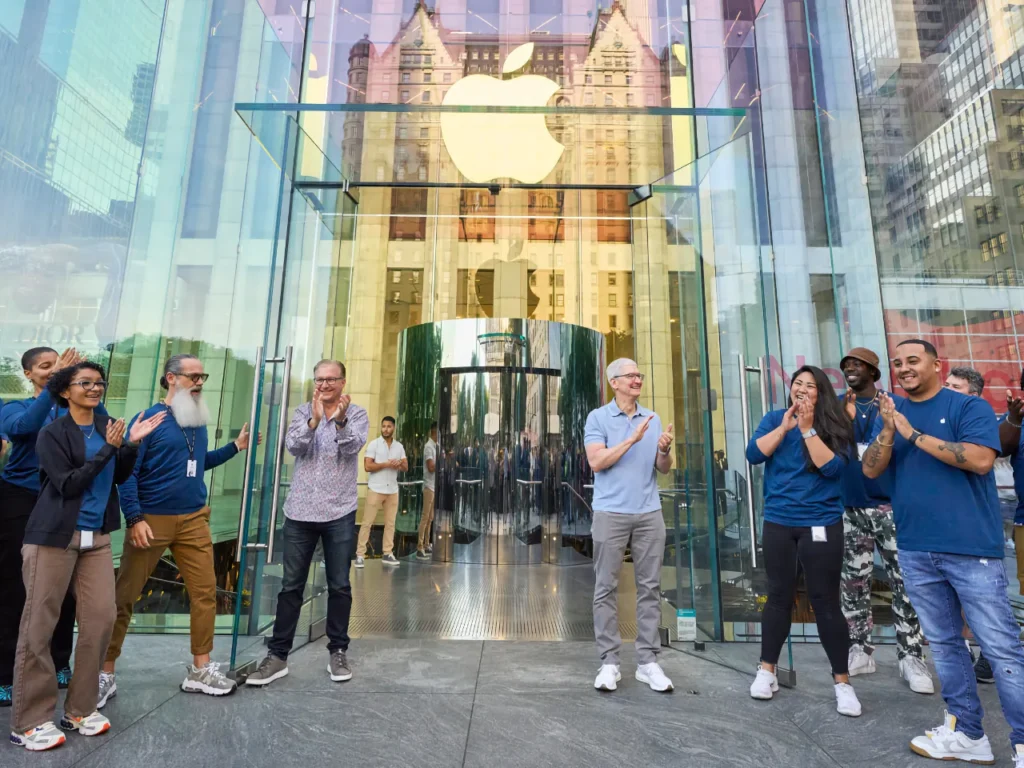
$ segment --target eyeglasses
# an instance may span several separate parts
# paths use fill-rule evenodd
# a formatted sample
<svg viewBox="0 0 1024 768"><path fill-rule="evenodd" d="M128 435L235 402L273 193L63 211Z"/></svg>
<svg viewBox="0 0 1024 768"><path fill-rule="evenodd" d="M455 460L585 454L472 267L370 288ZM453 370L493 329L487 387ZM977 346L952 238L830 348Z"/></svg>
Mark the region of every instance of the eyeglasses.
<svg viewBox="0 0 1024 768"><path fill-rule="evenodd" d="M178 373L173 375L188 378L195 385L206 382L211 374L206 373L192 374Z"/></svg>
<svg viewBox="0 0 1024 768"><path fill-rule="evenodd" d="M314 383L318 386L326 384L334 384L345 379L342 377L320 377L318 378L314 378Z"/></svg>
<svg viewBox="0 0 1024 768"><path fill-rule="evenodd" d="M72 382L72 386L78 386L87 392L96 388L103 389L107 388L108 382L101 380L97 381L87 380L79 380L81 381Z"/></svg>
<svg viewBox="0 0 1024 768"><path fill-rule="evenodd" d="M626 378L632 380L636 380L642 383L645 379L645 375L641 373L628 373L613 377L614 378Z"/></svg>

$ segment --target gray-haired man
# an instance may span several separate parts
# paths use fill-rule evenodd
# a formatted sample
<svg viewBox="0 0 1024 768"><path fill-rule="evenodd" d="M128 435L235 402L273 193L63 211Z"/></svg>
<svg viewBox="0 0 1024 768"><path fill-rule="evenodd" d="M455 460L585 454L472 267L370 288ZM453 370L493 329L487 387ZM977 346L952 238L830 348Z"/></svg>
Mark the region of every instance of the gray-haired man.
<svg viewBox="0 0 1024 768"><path fill-rule="evenodd" d="M328 589L326 630L329 654L328 671L332 682L351 680L352 672L347 659L349 640L348 630L352 601L350 570L356 547L356 526L358 455L366 442L368 434L368 413L343 393L346 373L344 365L338 361L323 360L314 369L315 390L312 402L297 407L286 436L286 447L295 458L291 489L285 505L284 546L284 571L272 638L268 646L268 654L259 667L246 681L247 685L264 686L288 674L287 662L299 619L310 566L318 542L322 542Z"/></svg>
<svg viewBox="0 0 1024 768"><path fill-rule="evenodd" d="M606 374L615 395L614 400L588 414L585 431L587 458L595 474L592 528L595 576L594 613L595 636L603 664L594 685L601 691L614 691L620 678L619 661L621 638L618 628L617 603L618 579L627 545L632 556L637 594L637 679L657 691L670 691L674 687L657 662L660 645L660 579L666 536L655 472L668 473L672 465L672 425L663 433L658 415L638 404L644 378L634 361L620 357L608 366Z"/></svg>

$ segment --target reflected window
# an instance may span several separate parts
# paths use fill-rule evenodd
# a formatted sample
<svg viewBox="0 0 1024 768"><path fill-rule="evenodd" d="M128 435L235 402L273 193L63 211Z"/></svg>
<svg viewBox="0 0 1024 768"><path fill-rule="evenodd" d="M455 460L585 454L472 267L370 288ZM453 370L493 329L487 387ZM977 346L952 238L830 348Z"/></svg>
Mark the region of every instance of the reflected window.
<svg viewBox="0 0 1024 768"><path fill-rule="evenodd" d="M391 189L391 213L389 227L389 235L391 240L424 240L426 235L426 221L428 190L424 189L395 188Z"/></svg>

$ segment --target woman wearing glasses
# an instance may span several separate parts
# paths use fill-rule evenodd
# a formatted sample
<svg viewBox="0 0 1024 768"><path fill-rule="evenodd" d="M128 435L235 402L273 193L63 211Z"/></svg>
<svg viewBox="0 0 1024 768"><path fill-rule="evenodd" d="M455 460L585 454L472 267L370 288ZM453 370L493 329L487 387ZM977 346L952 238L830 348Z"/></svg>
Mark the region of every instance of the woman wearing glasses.
<svg viewBox="0 0 1024 768"><path fill-rule="evenodd" d="M65 737L52 723L59 693L49 646L64 597L70 587L76 592L79 633L75 654L75 673L69 686L61 728L92 736L108 731L111 723L96 711L99 669L114 620L114 585L110 533L120 527L119 497L115 487L132 475L138 443L162 422L163 414L135 422L126 441L124 422L96 412L106 388L103 368L91 362L82 362L55 372L46 385L51 396L69 412L41 429L37 445L41 485L39 497L25 529L23 576L27 599L21 619L16 657L11 742L36 752L64 744Z"/></svg>
<svg viewBox="0 0 1024 768"><path fill-rule="evenodd" d="M805 365L792 378L789 409L767 413L747 446L746 455L751 464L765 463L763 547L769 594L762 618L761 664L749 692L754 699L770 699L778 689L775 667L789 632L799 564L803 571L820 638L832 667L838 713L852 717L861 716L861 706L849 681L848 658L849 641L848 626L841 609L840 586L844 552L842 474L855 449L852 425L823 370Z"/></svg>

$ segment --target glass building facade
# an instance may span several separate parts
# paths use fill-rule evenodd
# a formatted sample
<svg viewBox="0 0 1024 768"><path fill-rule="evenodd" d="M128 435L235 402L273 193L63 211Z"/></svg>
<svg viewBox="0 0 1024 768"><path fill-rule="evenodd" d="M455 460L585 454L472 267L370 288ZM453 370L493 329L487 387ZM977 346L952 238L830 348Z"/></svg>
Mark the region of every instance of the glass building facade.
<svg viewBox="0 0 1024 768"><path fill-rule="evenodd" d="M676 5L648 0L202 0L187 4L148 0L7 0L0 4L0 92L8 109L0 128L0 352L3 399L27 396L18 358L30 345L73 346L111 368L107 409L130 416L159 398L159 370L168 355L189 351L204 359L217 443L232 439L254 415L265 439L259 450L209 476L222 630L258 634L273 614L273 558L266 557L290 468L276 453L280 414L310 395L312 364L327 356L346 361L349 394L369 410L371 424L394 414L407 447L424 438L401 394L415 357L400 344L407 328L474 318L502 332L508 319L560 322L599 331L605 358L633 357L647 373L649 403L676 427L676 470L662 491L669 536L663 586L674 608L695 610L700 632L723 640L754 637L765 592L759 548L759 476L743 460L744 439L766 409L783 403L789 373L805 363L822 366L843 390L838 361L854 345L883 350L910 336L929 338L952 364L970 364L984 372L996 408L1021 367L1018 328L1024 305L1015 254L1024 247L1024 11L1006 0L696 0ZM137 626L175 631L187 625L187 599L171 560L161 565L135 615ZM421 470L412 468L403 491L398 531L414 540L419 515ZM585 523L589 483L577 476L562 497L563 514ZM121 41L111 47L108 27L116 17Z"/></svg>

